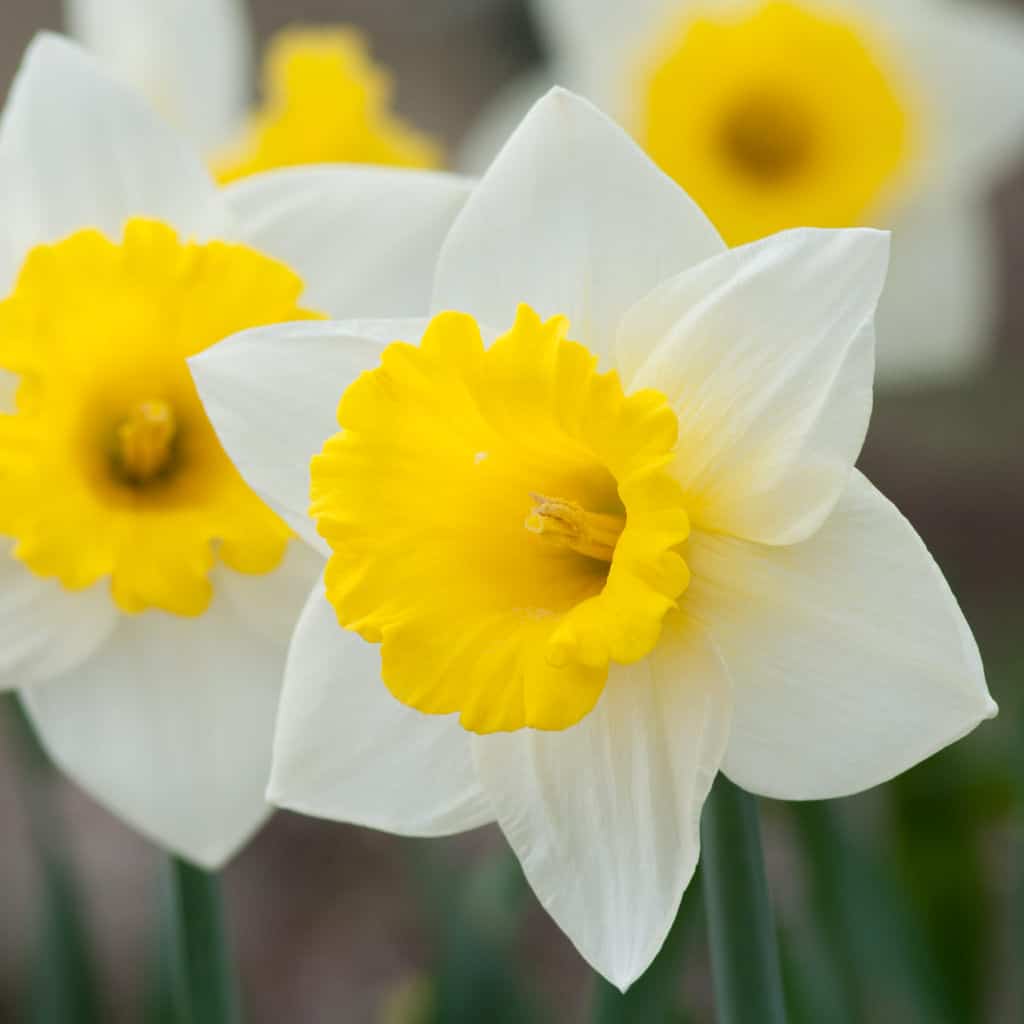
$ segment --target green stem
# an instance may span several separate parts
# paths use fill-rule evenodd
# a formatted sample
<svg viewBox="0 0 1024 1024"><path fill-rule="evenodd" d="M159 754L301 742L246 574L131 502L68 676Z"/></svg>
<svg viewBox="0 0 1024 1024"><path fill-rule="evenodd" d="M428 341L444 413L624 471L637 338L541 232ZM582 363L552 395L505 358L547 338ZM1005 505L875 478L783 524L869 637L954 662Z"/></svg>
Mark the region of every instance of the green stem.
<svg viewBox="0 0 1024 1024"><path fill-rule="evenodd" d="M98 1024L105 1016L75 871L69 855L69 846L56 796L57 776L15 694L8 694L3 703L32 846L42 879L39 948L33 973L27 1020L35 1024Z"/></svg>
<svg viewBox="0 0 1024 1024"><path fill-rule="evenodd" d="M852 894L850 841L844 837L838 810L827 802L795 802L791 809L803 844L808 870L808 881L817 934L833 988L839 996L833 1009L836 1024L850 1024L867 1019L859 968L860 960L856 946L856 928L847 902Z"/></svg>
<svg viewBox="0 0 1024 1024"><path fill-rule="evenodd" d="M764 870L757 805L755 799L719 775L704 811L702 826L702 870L718 1024L782 1024L786 1021L777 941Z"/></svg>
<svg viewBox="0 0 1024 1024"><path fill-rule="evenodd" d="M169 866L168 921L174 958L172 975L177 1013L182 1024L238 1024L240 1017L236 982L227 937L218 877L175 857L171 857Z"/></svg>

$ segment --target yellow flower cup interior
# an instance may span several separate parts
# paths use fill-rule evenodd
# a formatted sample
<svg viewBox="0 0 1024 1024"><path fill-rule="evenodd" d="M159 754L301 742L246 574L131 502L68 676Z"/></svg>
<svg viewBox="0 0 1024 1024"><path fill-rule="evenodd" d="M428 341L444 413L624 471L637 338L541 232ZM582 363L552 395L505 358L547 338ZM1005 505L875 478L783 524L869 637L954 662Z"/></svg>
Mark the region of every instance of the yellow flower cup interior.
<svg viewBox="0 0 1024 1024"><path fill-rule="evenodd" d="M865 24L784 0L770 0L742 11L694 14L671 26L639 68L635 91L640 100L634 113L638 138L656 162L696 199L730 244L740 244L795 226L836 227L861 225L885 201L906 172L921 143L919 111L895 60Z"/></svg>
<svg viewBox="0 0 1024 1024"><path fill-rule="evenodd" d="M473 318L456 312L437 315L418 346L396 341L384 351L380 367L363 375L345 391L338 410L339 432L312 462L312 514L333 551L326 573L327 592L342 625L382 645L383 679L397 699L426 713L458 713L465 728L482 734L530 727L552 730L574 725L592 709L604 686L611 662L636 662L656 645L664 618L688 584L689 572L679 549L689 533L681 489L666 472L676 446L678 419L663 395L650 389L625 396L617 372L598 373L594 355L567 337L568 321L562 316L543 322L524 305L510 331L486 348Z"/></svg>
<svg viewBox="0 0 1024 1024"><path fill-rule="evenodd" d="M223 450L202 407L185 359L241 329L312 316L297 305L303 282L287 267L245 246L222 243L195 244L181 241L173 229L155 221L131 220L117 243L91 228L30 251L10 296L0 304L0 367L20 376L15 410L0 415L0 531L15 539L14 555L36 574L56 578L68 589L83 589L109 576L113 600L127 613L153 607L183 615L200 615L211 599L210 571L216 562L245 573L265 573L278 565L290 537L289 529L246 485Z"/></svg>

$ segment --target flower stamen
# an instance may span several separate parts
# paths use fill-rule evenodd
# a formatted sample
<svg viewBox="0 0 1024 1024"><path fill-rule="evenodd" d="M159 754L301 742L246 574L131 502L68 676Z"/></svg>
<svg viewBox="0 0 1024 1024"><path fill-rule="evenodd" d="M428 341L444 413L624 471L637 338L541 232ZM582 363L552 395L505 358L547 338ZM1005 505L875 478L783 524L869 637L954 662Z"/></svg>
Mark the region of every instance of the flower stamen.
<svg viewBox="0 0 1024 1024"><path fill-rule="evenodd" d="M590 512L574 501L531 493L534 506L524 522L526 530L587 557L607 562L612 561L616 544L626 525L625 516Z"/></svg>
<svg viewBox="0 0 1024 1024"><path fill-rule="evenodd" d="M134 485L144 485L165 474L170 468L173 461L175 442L178 432L178 426L173 407L166 401L159 398L139 402L115 428L114 461L116 470L123 479Z"/></svg>

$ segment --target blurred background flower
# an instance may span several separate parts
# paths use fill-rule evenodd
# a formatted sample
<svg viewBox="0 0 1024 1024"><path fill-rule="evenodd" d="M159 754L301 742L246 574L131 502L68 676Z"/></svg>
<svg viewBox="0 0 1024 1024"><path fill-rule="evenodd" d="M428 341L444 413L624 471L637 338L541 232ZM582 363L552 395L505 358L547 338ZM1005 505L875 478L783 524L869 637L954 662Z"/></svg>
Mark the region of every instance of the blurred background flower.
<svg viewBox="0 0 1024 1024"><path fill-rule="evenodd" d="M1024 613L1024 402L1024 295L1015 283L1024 272L1024 175L1018 165L974 189L975 208L994 241L993 268L1002 301L986 331L989 355L973 376L878 400L861 466L918 528L950 580L976 633L1001 716L982 731L880 790L831 805L764 805L769 876L779 913L793 1021L970 1023L1021 1019L1024 981L1016 970L1024 938L1024 863L1021 618ZM450 840L405 840L281 813L225 873L232 927L240 957L247 1018L255 1024L379 1019L536 1021L659 1020L650 1007L674 1003L676 1020L713 1021L698 885L669 944L673 959L640 982L630 1012L590 975L529 894L493 828ZM375 60L393 74L395 114L455 152L484 109L508 86L556 58L552 40L521 0L251 0L252 32L258 52L287 25L346 23L363 31ZM102 1021L160 1020L148 1002L155 972L156 853L72 786L51 782L51 796L68 827L109 1003ZM29 841L29 805L19 800L14 743L5 730L0 756L0 1020L15 1019L26 1009L40 905ZM41 0L0 11L0 91L7 87L23 48L37 29L64 24L59 0ZM1006 99L1001 91L984 98L979 118L998 117ZM964 12L982 6L982 0L947 0ZM210 129L210 153L226 137ZM250 86L242 110L258 101ZM1024 1L1003 5L1024 15Z"/></svg>
<svg viewBox="0 0 1024 1024"><path fill-rule="evenodd" d="M879 318L879 384L912 387L958 377L976 368L988 355L992 323L1001 298L995 277L994 243L982 202L991 186L1024 150L1024 19L990 3L952 0L645 0L530 0L551 55L550 64L506 88L479 121L463 150L462 164L474 171L487 162L529 99L554 79L587 95L627 126L660 166L694 196L730 244L740 244L787 227L867 225L894 229L892 260Z"/></svg>

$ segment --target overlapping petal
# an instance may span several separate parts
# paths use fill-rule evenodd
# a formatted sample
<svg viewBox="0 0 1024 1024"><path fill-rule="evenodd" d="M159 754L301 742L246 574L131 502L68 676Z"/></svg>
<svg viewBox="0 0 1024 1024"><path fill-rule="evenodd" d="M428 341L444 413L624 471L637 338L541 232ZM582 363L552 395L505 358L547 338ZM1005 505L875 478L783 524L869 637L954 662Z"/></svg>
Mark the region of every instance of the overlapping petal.
<svg viewBox="0 0 1024 1024"><path fill-rule="evenodd" d="M330 552L308 515L310 499L309 464L326 439L337 432L336 408L346 388L363 372L377 366L383 346L400 338L419 338L425 327L425 321L353 321L340 323L304 322L245 332L211 348L188 362L207 414L221 442L248 484L305 540L327 556Z"/></svg>
<svg viewBox="0 0 1024 1024"><path fill-rule="evenodd" d="M307 306L342 318L387 317L422 314L428 311L438 252L452 223L472 190L472 180L450 174L349 166L287 169L246 178L223 191L234 219L233 237L280 259L298 272L305 283L304 301Z"/></svg>
<svg viewBox="0 0 1024 1024"><path fill-rule="evenodd" d="M442 835L468 830L493 819L491 808L477 780L470 753L469 736L458 724L456 716L425 716L394 699L381 680L380 648L341 628L321 584L314 589L297 628L288 664L275 745L274 769L268 796L276 804L313 815L347 821L406 835Z"/></svg>
<svg viewBox="0 0 1024 1024"><path fill-rule="evenodd" d="M654 387L669 397L679 418L680 440L673 472L689 494L688 511L696 525L768 543L794 543L816 530L835 506L863 442L871 410L874 343L872 319L885 278L889 236L870 230L834 231L803 229L730 250L671 280L636 305L622 321L617 342L618 366L628 389Z"/></svg>
<svg viewBox="0 0 1024 1024"><path fill-rule="evenodd" d="M684 606L709 628L729 669L736 695L733 729L723 769L735 782L754 792L785 799L814 799L842 796L884 782L964 735L997 711L986 688L977 645L938 567L911 526L856 470L835 511L818 532L803 543L781 548L754 545L727 537L694 532L686 552L694 575Z"/></svg>
<svg viewBox="0 0 1024 1024"><path fill-rule="evenodd" d="M527 730L475 739L474 754L481 779L500 823L541 902L593 967L623 990L641 975L661 947L699 857L699 816L725 749L729 730L730 692L726 669L713 647L695 626L678 619L666 625L664 640L650 657L632 666L615 666L597 708L578 725L564 732L546 733Z"/></svg>
<svg viewBox="0 0 1024 1024"><path fill-rule="evenodd" d="M94 61L78 47L54 35L42 34L30 46L10 93L0 127L0 291L6 292L28 249L40 243L56 241L85 226L96 227L112 237L119 237L125 221L134 216L161 219L187 237L207 238L222 232L224 207L197 152L140 99L105 76Z"/></svg>
<svg viewBox="0 0 1024 1024"><path fill-rule="evenodd" d="M567 315L573 336L606 362L611 353L615 328L625 310L667 278L723 250L724 246L712 226L691 200L648 159L626 134L583 99L556 88L534 106L492 165L455 221L439 257L433 310L455 309L470 313L482 324L498 326L512 322L518 304L527 303L543 317Z"/></svg>

